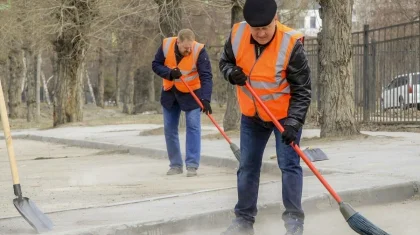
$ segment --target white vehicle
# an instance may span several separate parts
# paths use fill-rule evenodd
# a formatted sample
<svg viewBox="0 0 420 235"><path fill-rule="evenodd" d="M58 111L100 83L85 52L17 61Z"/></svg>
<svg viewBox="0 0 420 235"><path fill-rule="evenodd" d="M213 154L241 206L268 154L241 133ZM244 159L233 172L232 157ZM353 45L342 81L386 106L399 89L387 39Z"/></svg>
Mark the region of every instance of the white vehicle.
<svg viewBox="0 0 420 235"><path fill-rule="evenodd" d="M405 109L411 107L415 107L420 111L420 72L412 73L399 75L392 80L383 90L381 95L382 107L385 110L392 108L398 108Z"/></svg>

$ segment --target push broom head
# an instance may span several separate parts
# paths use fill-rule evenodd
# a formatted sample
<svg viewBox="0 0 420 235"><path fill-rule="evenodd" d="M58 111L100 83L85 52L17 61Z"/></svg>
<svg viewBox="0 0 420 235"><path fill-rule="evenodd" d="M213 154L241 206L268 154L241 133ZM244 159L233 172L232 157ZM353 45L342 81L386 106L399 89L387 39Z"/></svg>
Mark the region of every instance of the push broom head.
<svg viewBox="0 0 420 235"><path fill-rule="evenodd" d="M353 209L349 204L342 202L339 205L342 214L349 225L356 233L363 235L389 235L389 234L378 227L371 222Z"/></svg>
<svg viewBox="0 0 420 235"><path fill-rule="evenodd" d="M231 142L230 147L234 154L236 159L239 161L240 161L240 148L236 145L233 143L232 144Z"/></svg>

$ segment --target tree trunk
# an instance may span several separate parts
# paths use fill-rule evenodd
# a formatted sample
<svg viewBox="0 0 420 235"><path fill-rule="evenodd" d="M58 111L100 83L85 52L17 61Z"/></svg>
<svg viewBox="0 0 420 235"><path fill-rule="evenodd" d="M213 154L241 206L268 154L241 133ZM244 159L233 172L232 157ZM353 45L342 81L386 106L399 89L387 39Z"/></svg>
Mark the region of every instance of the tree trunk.
<svg viewBox="0 0 420 235"><path fill-rule="evenodd" d="M137 47L138 45L135 38L133 38L131 42L131 50L125 63L125 84L124 82L125 87L123 95L123 113L130 114L130 115L134 113L134 83L135 69L133 68L135 58L134 52L137 51Z"/></svg>
<svg viewBox="0 0 420 235"><path fill-rule="evenodd" d="M154 82L155 74L152 70L148 73L150 73L150 76L148 80L148 99L151 103L152 102L156 101L155 94L155 89L154 84L155 84Z"/></svg>
<svg viewBox="0 0 420 235"><path fill-rule="evenodd" d="M225 131L234 130L240 129L239 128L239 126L241 114L238 103L237 98L236 89L234 85L228 84L227 89L227 104L226 111L224 116L223 127ZM242 21L243 19L242 9L239 4L237 0L232 0L233 6L231 10L231 27L235 23Z"/></svg>
<svg viewBox="0 0 420 235"><path fill-rule="evenodd" d="M98 57L98 85L97 102L96 101L98 107L104 108L104 85L103 66L103 49L101 48L99 48Z"/></svg>
<svg viewBox="0 0 420 235"><path fill-rule="evenodd" d="M40 50L37 54L36 61L36 69L35 73L36 79L36 90L35 88L36 94L36 114L35 118L37 122L39 121L40 117L40 89L41 71L41 67L42 61L41 52Z"/></svg>
<svg viewBox="0 0 420 235"><path fill-rule="evenodd" d="M84 1L77 1L61 0L62 4L66 6L66 10L59 9L60 13L56 15L58 21L62 22L62 29L58 32L56 40L54 43L54 48L57 53L58 63L58 74L56 98L54 104L54 127L69 122L78 122L83 120L83 95L83 85L81 72L84 71L83 64L85 58L85 54L89 41L87 35L93 20L98 16L98 0Z"/></svg>
<svg viewBox="0 0 420 235"><path fill-rule="evenodd" d="M92 101L95 106L97 105L96 102L95 96L93 91L93 87L92 87L88 71L89 70L85 69L86 78L89 91L89 92L91 96Z"/></svg>
<svg viewBox="0 0 420 235"><path fill-rule="evenodd" d="M227 105L224 117L223 123L223 127L225 131L236 130L238 130L240 125L240 121L241 113L238 104L237 95L235 86L234 86L230 84L227 87Z"/></svg>
<svg viewBox="0 0 420 235"><path fill-rule="evenodd" d="M46 100L48 105L50 105L51 104L50 99L49 92L45 76L46 75L42 72L41 71L41 76L43 84L44 94L45 100Z"/></svg>
<svg viewBox="0 0 420 235"><path fill-rule="evenodd" d="M0 80L3 90L4 97L6 105L8 112L9 113L8 101L8 97L9 91L8 81L7 76L8 78L7 67L7 61L5 60L0 60Z"/></svg>
<svg viewBox="0 0 420 235"><path fill-rule="evenodd" d="M323 21L323 27L318 36L319 49L320 75L320 82L322 87L321 96L321 137L333 137L354 135L359 134L359 132L355 118L355 111L353 95L354 84L352 73L352 62L351 64L352 52L351 40L352 12L353 0L338 0L334 1L324 0L320 0L321 10L321 17Z"/></svg>
<svg viewBox="0 0 420 235"><path fill-rule="evenodd" d="M154 84L153 78L151 78L151 75L154 75L149 66L140 66L136 71L134 78L134 101L135 109L134 113L142 113L148 111L155 111L157 107L156 107L155 103ZM153 88L150 87L153 86Z"/></svg>
<svg viewBox="0 0 420 235"><path fill-rule="evenodd" d="M181 0L154 0L159 6L159 24L161 31L162 40L166 37L176 36L181 28L182 24ZM179 124L180 127L183 128L186 126L185 113L181 112Z"/></svg>
<svg viewBox="0 0 420 235"><path fill-rule="evenodd" d="M139 113L143 104L146 102L143 92L144 83L143 74L142 68L137 68L135 72L133 81L134 83L134 91L133 95L134 109L134 113Z"/></svg>
<svg viewBox="0 0 420 235"><path fill-rule="evenodd" d="M77 122L83 120L83 112L79 103L77 103L81 101L79 97L81 85L80 77L78 72L81 61L81 56L66 57L66 55L59 53L58 60L58 77L56 95L57 96L56 103L54 109L54 126L56 126L70 122Z"/></svg>
<svg viewBox="0 0 420 235"><path fill-rule="evenodd" d="M124 98L123 113L132 114L133 114L134 110L134 100L133 102L134 94L134 76L133 71L129 70L128 71L126 77L126 89L124 89Z"/></svg>
<svg viewBox="0 0 420 235"><path fill-rule="evenodd" d="M21 84L21 93L23 93L23 97L26 97L26 91L25 87L28 85L26 85L27 77L27 66L28 66L26 62L27 61L25 55L25 51L23 50L21 50L22 58L22 66L21 80L22 80L20 84ZM22 100L25 101L25 99Z"/></svg>
<svg viewBox="0 0 420 235"><path fill-rule="evenodd" d="M19 107L21 104L21 87L23 64L22 65L23 60L21 51L14 48L12 48L9 54L9 110L10 118L13 119L19 118L20 113L19 112Z"/></svg>
<svg viewBox="0 0 420 235"><path fill-rule="evenodd" d="M58 65L57 54L54 50L51 55L50 60L51 62L53 75L51 83L48 82L48 79L47 82L47 87L50 83L52 85L50 85L52 89L48 89L51 91L51 99L52 103L54 103L55 97L55 93L57 89L56 89L58 77Z"/></svg>
<svg viewBox="0 0 420 235"><path fill-rule="evenodd" d="M76 103L78 106L78 110L83 110L83 109L85 102L85 95L84 76L86 70L85 67L85 62L83 61L80 66L78 70L78 75L77 84L78 88L77 92L76 97L77 98ZM83 113L82 113L77 114L82 116L78 118L80 119L78 120L83 120ZM83 57L84 57L85 51L84 49L82 52Z"/></svg>
<svg viewBox="0 0 420 235"><path fill-rule="evenodd" d="M116 84L115 98L116 106L119 107L120 107L120 75L121 56L119 51L117 58L116 63L116 78L115 76Z"/></svg>
<svg viewBox="0 0 420 235"><path fill-rule="evenodd" d="M25 50L25 51L26 72L26 93L27 115L27 121L29 122L36 121L36 66L37 68L36 60L36 56L35 58L33 51L30 49Z"/></svg>

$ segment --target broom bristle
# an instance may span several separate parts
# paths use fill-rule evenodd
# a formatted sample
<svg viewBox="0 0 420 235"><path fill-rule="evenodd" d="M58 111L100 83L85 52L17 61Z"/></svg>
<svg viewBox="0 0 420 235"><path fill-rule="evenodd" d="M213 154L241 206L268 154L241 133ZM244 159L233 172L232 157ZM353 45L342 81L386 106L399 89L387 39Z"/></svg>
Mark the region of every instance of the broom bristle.
<svg viewBox="0 0 420 235"><path fill-rule="evenodd" d="M237 160L240 161L240 151L236 151L234 154Z"/></svg>
<svg viewBox="0 0 420 235"><path fill-rule="evenodd" d="M231 146L230 147L234 154L237 160L240 161L240 152L241 154L239 147L233 143L229 145Z"/></svg>
<svg viewBox="0 0 420 235"><path fill-rule="evenodd" d="M347 220L348 223L351 228L357 233L363 235L391 235L389 234L378 227L371 222L360 214L361 213L356 213Z"/></svg>

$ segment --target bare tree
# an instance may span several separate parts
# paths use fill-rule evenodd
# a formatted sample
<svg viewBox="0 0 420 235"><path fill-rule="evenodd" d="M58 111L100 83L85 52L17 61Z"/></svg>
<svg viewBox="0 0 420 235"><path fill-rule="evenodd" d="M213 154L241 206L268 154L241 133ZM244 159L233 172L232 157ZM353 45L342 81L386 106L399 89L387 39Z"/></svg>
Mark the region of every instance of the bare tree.
<svg viewBox="0 0 420 235"><path fill-rule="evenodd" d="M115 98L116 106L119 107L120 99L120 75L121 57L122 57L121 52L117 52L116 66L115 75L116 85L115 94Z"/></svg>
<svg viewBox="0 0 420 235"><path fill-rule="evenodd" d="M130 44L125 47L128 53L128 51L132 52L127 54L129 55L128 56L127 60L124 64L124 69L125 73L124 76L125 84L123 96L123 113L132 114L134 113L134 64L135 56L133 52L137 49L137 45L138 45L132 37L131 40Z"/></svg>
<svg viewBox="0 0 420 235"><path fill-rule="evenodd" d="M4 96L7 109L8 109L8 91L7 74L7 60L3 58L0 58L0 81L2 85L3 91Z"/></svg>
<svg viewBox="0 0 420 235"><path fill-rule="evenodd" d="M101 46L98 50L98 87L97 98L97 102L96 102L99 107L104 108L104 77L103 73L104 69L104 62L103 50Z"/></svg>
<svg viewBox="0 0 420 235"><path fill-rule="evenodd" d="M36 61L34 58L34 54L32 50L28 48L24 48L25 54L25 58L27 71L26 74L26 79L27 83L26 90L27 115L27 121L30 122L35 120L36 119L35 115L36 107L36 73L35 75L36 67Z"/></svg>
<svg viewBox="0 0 420 235"><path fill-rule="evenodd" d="M14 47L10 49L8 58L9 60L9 107L10 111L9 112L10 118L14 119L19 118L20 114L19 109L20 104L21 106L21 79L23 68L23 62L21 50Z"/></svg>
<svg viewBox="0 0 420 235"><path fill-rule="evenodd" d="M65 0L61 0L61 4L56 13L57 19L60 23L54 43L54 48L58 56L58 73L55 102L54 103L54 126L60 125L69 122L83 121L83 111L79 102L82 102L82 83L79 69L84 59L89 40L87 36L91 27L92 22L97 16L98 0L87 1Z"/></svg>
<svg viewBox="0 0 420 235"><path fill-rule="evenodd" d="M41 80L41 76L42 70L41 72L42 60L42 55L40 50L39 50L36 55L35 81L36 83L35 87L36 97L36 114L35 112L36 117L36 121L39 122L41 113L40 106L40 101L41 103L40 96L40 90Z"/></svg>
<svg viewBox="0 0 420 235"><path fill-rule="evenodd" d="M177 35L182 26L182 11L181 7L182 1L180 0L154 0L158 4L159 18L159 24L161 36L161 42L165 38L175 36ZM180 127L186 127L185 113L181 112L179 124Z"/></svg>
<svg viewBox="0 0 420 235"><path fill-rule="evenodd" d="M4 32L0 30L0 82L1 82L3 89L4 97L6 105L6 107L9 113L8 98L9 92L9 82L8 63L7 55L8 53L8 49L4 43L4 40L2 44L1 42L1 38L5 37ZM2 19L3 14L0 14L0 22L4 21L3 17ZM0 11L1 13L1 8Z"/></svg>
<svg viewBox="0 0 420 235"><path fill-rule="evenodd" d="M22 43L21 47L24 54L24 72L25 76L23 78L22 85L25 91L27 118L28 122L36 121L40 118L37 115L37 91L37 79L39 74L37 72L37 46L37 39L35 27L35 22L36 16L25 16L30 9L35 6L33 2L26 0L21 0L16 2L17 5L13 9L17 15L18 21L21 21L21 35Z"/></svg>
<svg viewBox="0 0 420 235"><path fill-rule="evenodd" d="M155 0L156 4L158 4L159 18L159 24L162 37L163 38L177 35L178 31L181 29L182 23L181 0Z"/></svg>
<svg viewBox="0 0 420 235"><path fill-rule="evenodd" d="M135 87L134 80L134 74L133 70L132 65L131 63L128 63L127 66L129 69L126 75L125 84L124 94L123 105L123 113L132 114L134 113L134 85Z"/></svg>
<svg viewBox="0 0 420 235"><path fill-rule="evenodd" d="M352 12L353 0L337 0L335 1L323 0L318 1L321 5L320 14L323 21L323 26L318 36L319 52L319 68L321 88L321 137L340 136L346 136L359 134L358 127L355 118L354 96L353 92L354 88L352 72L352 65L351 61L352 55L351 37L352 21Z"/></svg>
<svg viewBox="0 0 420 235"><path fill-rule="evenodd" d="M182 27L189 27L196 33L198 41L205 43L212 58L218 56L226 34L230 31L231 19L225 16L227 11L231 11L231 6L237 4L234 8L240 16L244 0L210 0L206 1L196 0L144 0L140 1L130 0L91 0L87 1L65 0L46 0L40 1L14 0L11 8L0 13L0 49L8 58L10 97L10 105L14 107L10 109L11 117L19 117L16 113L21 101L21 91L12 89L24 88L25 104L32 108L37 101L29 96L40 93L33 87L32 80L39 77L35 74L46 74L46 93L51 94L51 100L54 105L54 125L82 120L83 115L81 101L84 97L83 84L87 86L87 77L82 66L89 67L92 75L91 84L99 94L97 98L101 95L102 86L104 86L104 97L115 96L118 105L120 96L125 104L122 111L134 114L139 102L148 103L159 99L161 83L161 79L156 79L150 68L150 61L164 37L175 36ZM229 101L225 127L237 129L240 115L234 87L230 86L230 96L227 100L227 84L223 82L223 86L214 86L213 91L222 103ZM43 62L42 71L35 72L36 56L41 49L45 58L52 58ZM287 1L294 15L297 11L291 0L285 0L279 5L280 9ZM136 99L134 99L134 77L142 89L136 91ZM212 66L217 67L217 59L212 59ZM22 49L26 49L26 59L22 57ZM142 76L133 76L139 68ZM97 69L102 66L91 66L103 63L103 69ZM181 125L186 123L181 115ZM98 56L97 51L101 52L102 56ZM97 81L96 77L104 78ZM243 19L239 17L235 22ZM211 52L210 47L215 48ZM28 66L24 66L28 61Z"/></svg>
<svg viewBox="0 0 420 235"><path fill-rule="evenodd" d="M153 22L144 20L142 23L138 24L140 29L141 29L142 35L155 35L158 37L154 38L152 37L141 37L137 39L138 43L142 46L137 49L138 66L135 77L135 90L134 95L135 113L142 113L148 111L160 111L160 106L155 100L154 77L154 73L149 63L153 60L156 49L161 42L161 41L155 39L157 38L160 39L158 29Z"/></svg>
<svg viewBox="0 0 420 235"><path fill-rule="evenodd" d="M239 129L239 122L241 115L238 103L237 98L236 88L232 85L228 83L227 90L227 106L226 111L224 116L223 127L225 131L234 130ZM231 19L231 26L243 20L242 7L238 0L232 0Z"/></svg>
<svg viewBox="0 0 420 235"><path fill-rule="evenodd" d="M279 19L281 23L293 28L298 29L304 27L304 23L302 20L302 16L306 16L304 15L308 12L304 11L314 7L312 5L315 3L311 0L301 0L299 1L289 0L278 1L279 17Z"/></svg>
<svg viewBox="0 0 420 235"><path fill-rule="evenodd" d="M355 29L358 31L362 30L364 24L369 24L373 28L382 27L402 23L413 21L420 17L420 1L416 0L395 0L391 1L375 0L368 1L360 0L355 0L354 9L356 11L357 23Z"/></svg>
<svg viewBox="0 0 420 235"><path fill-rule="evenodd" d="M11 8L9 7L4 9L0 9L0 30L0 48L2 56L7 62L8 71L7 76L7 81L8 85L2 87L8 87L9 91L4 93L6 101L8 98L9 106L9 115L11 119L21 118L20 108L22 97L21 87L22 83L22 78L24 74L24 67L23 65L24 61L23 54L21 49L22 45L22 15L14 11L15 7Z"/></svg>

